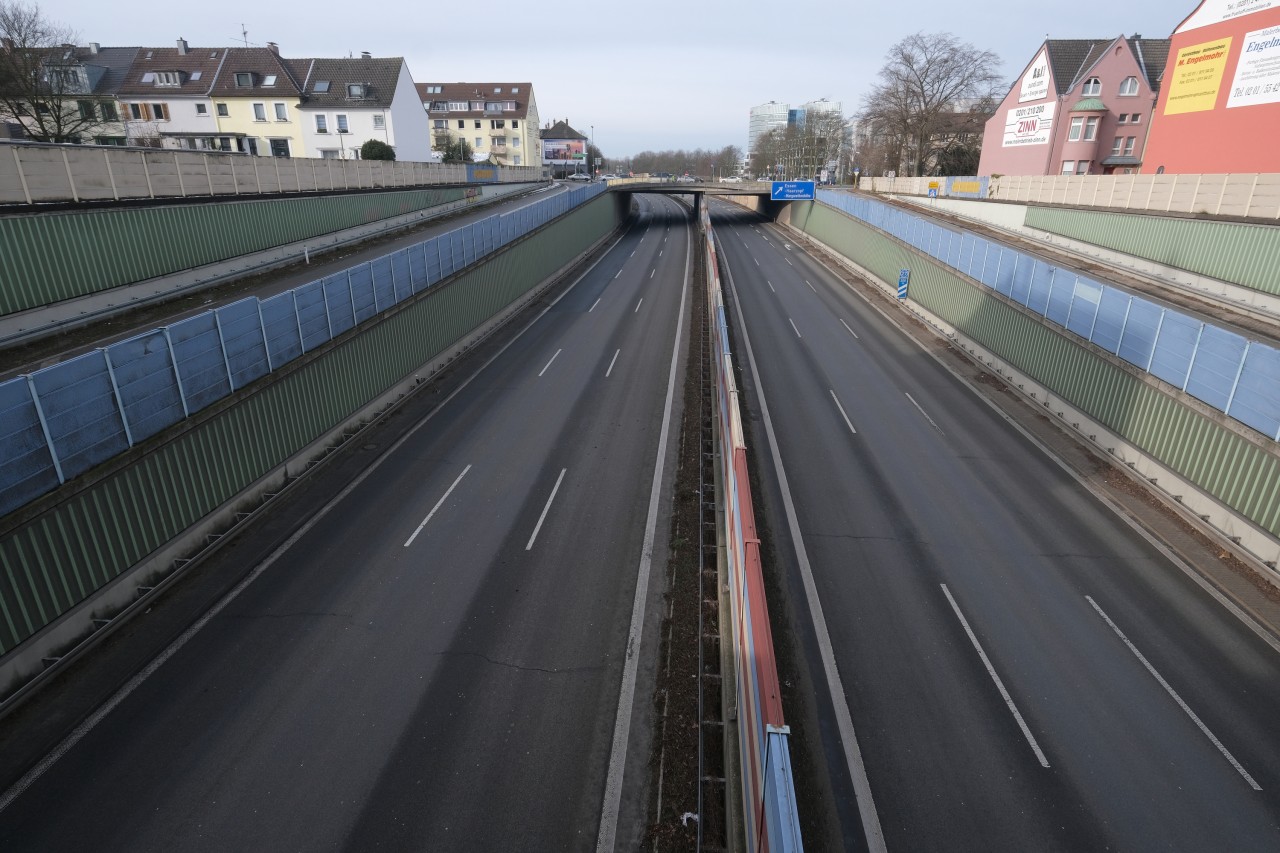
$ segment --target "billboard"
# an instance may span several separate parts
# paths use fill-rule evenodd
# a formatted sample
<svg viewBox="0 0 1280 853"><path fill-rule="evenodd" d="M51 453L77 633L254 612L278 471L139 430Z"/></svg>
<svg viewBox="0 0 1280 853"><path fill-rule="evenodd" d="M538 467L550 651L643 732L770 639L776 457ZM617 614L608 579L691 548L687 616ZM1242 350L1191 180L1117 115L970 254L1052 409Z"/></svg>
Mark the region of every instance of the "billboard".
<svg viewBox="0 0 1280 853"><path fill-rule="evenodd" d="M1056 101L1037 105L1022 107L1015 107L1008 110L1003 137L1003 147L1015 147L1048 144L1050 140L1054 114L1056 109Z"/></svg>
<svg viewBox="0 0 1280 853"><path fill-rule="evenodd" d="M1247 33L1244 38L1243 46L1226 106L1230 108L1268 104L1280 102L1280 25Z"/></svg>
<svg viewBox="0 0 1280 853"><path fill-rule="evenodd" d="M1233 38L1226 38L1184 47L1178 51L1173 69L1166 69L1165 76L1168 93L1164 115L1170 115L1213 110L1217 100Z"/></svg>
<svg viewBox="0 0 1280 853"><path fill-rule="evenodd" d="M1047 51L1042 50L1021 80L1018 104L1044 99L1048 94L1049 70Z"/></svg>
<svg viewBox="0 0 1280 853"><path fill-rule="evenodd" d="M1200 7L1175 30L1175 34L1230 21L1240 17L1275 8L1280 7L1280 0L1205 0Z"/></svg>
<svg viewBox="0 0 1280 853"><path fill-rule="evenodd" d="M544 164L565 165L586 164L586 140L578 139L543 139L542 144L542 159Z"/></svg>

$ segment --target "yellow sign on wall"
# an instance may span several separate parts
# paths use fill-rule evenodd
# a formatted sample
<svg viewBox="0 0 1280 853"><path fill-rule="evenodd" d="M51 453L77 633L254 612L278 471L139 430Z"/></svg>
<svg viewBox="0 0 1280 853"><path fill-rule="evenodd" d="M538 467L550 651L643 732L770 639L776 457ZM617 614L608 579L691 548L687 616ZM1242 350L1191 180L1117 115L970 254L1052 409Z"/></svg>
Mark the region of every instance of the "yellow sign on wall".
<svg viewBox="0 0 1280 853"><path fill-rule="evenodd" d="M1166 73L1169 89L1164 114L1171 115L1212 110L1216 104L1230 51L1232 39L1228 37L1219 40L1188 46L1179 51L1170 71Z"/></svg>
<svg viewBox="0 0 1280 853"><path fill-rule="evenodd" d="M953 181L951 187L951 192L956 193L981 193L981 181Z"/></svg>

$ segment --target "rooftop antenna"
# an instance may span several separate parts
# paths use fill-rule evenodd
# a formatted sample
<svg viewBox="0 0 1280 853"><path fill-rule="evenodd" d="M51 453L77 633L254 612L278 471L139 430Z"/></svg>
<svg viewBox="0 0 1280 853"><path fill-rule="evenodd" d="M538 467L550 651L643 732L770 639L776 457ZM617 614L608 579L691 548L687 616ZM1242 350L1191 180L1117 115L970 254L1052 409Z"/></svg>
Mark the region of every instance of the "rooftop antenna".
<svg viewBox="0 0 1280 853"><path fill-rule="evenodd" d="M247 30L246 26L242 21L241 25L242 35L242 40L246 49L249 45L249 42L247 38Z"/></svg>

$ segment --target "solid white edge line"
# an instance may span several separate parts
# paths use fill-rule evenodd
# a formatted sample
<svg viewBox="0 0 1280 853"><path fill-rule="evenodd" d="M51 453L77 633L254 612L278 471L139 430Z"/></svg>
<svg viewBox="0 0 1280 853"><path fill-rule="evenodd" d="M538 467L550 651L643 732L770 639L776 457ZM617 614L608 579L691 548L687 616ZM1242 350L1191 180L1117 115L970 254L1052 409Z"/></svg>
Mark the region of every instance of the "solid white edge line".
<svg viewBox="0 0 1280 853"><path fill-rule="evenodd" d="M1227 760L1255 791L1262 791L1261 787L1172 687L1159 673L1124 633L1100 607L1091 596L1085 595L1086 599L1094 609L1166 691Z"/></svg>
<svg viewBox="0 0 1280 853"><path fill-rule="evenodd" d="M542 376L562 351L562 349L557 349L556 353L555 353L540 372L539 371L538 377Z"/></svg>
<svg viewBox="0 0 1280 853"><path fill-rule="evenodd" d="M854 338L860 340L859 336L857 334L842 318L838 318L839 321Z"/></svg>
<svg viewBox="0 0 1280 853"><path fill-rule="evenodd" d="M449 496L473 466L469 463L445 492L404 544L403 547L409 547Z"/></svg>
<svg viewBox="0 0 1280 853"><path fill-rule="evenodd" d="M1051 766L1003 683L957 604L946 584L942 582L941 588L986 669L996 686L1007 707L1011 712L1042 767L1047 768Z"/></svg>
<svg viewBox="0 0 1280 853"><path fill-rule="evenodd" d="M805 546L801 535L797 516L756 362L730 268L726 267L726 278L734 298L734 306L753 381L756 388L773 464L777 475L787 521L796 554L807 603L813 622L823 668L831 698L846 762L855 794L869 853L888 853L872 794L864 762L855 734L843 684L835 661L833 648Z"/></svg>
<svg viewBox="0 0 1280 853"><path fill-rule="evenodd" d="M625 233L618 236L610 247L483 364L407 432L392 444L359 475L340 491L201 617L142 669L123 685L18 781L0 797L0 813L42 776L165 663L260 576L353 492L386 461L441 411L566 296L626 237Z"/></svg>
<svg viewBox="0 0 1280 853"><path fill-rule="evenodd" d="M651 568L666 454L676 385L686 299L689 287L692 239L686 247L686 265L668 382L668 386L650 495L646 528L639 563L621 685L615 719L609 763L596 846L597 853L611 853L615 850L618 820L637 675L638 661L642 638L645 604Z"/></svg>
<svg viewBox="0 0 1280 853"><path fill-rule="evenodd" d="M563 468L560 473L531 535L527 543L525 551L530 551L538 535L565 475L568 468Z"/></svg>
<svg viewBox="0 0 1280 853"><path fill-rule="evenodd" d="M607 369L605 378L609 378L612 370L620 353L620 348L615 353L614 357L611 360L608 369Z"/></svg>
<svg viewBox="0 0 1280 853"><path fill-rule="evenodd" d="M829 389L832 397L839 411L851 432L856 436L857 432L850 420L833 389Z"/></svg>
<svg viewBox="0 0 1280 853"><path fill-rule="evenodd" d="M904 392L907 398L930 424L931 426L941 434L946 435L943 431L914 399L910 393Z"/></svg>
<svg viewBox="0 0 1280 853"><path fill-rule="evenodd" d="M597 305L601 302L602 296L595 301L587 313L591 313Z"/></svg>
<svg viewBox="0 0 1280 853"><path fill-rule="evenodd" d="M788 320L796 334L798 338L802 338L802 337L798 330L793 320L789 316Z"/></svg>
<svg viewBox="0 0 1280 853"><path fill-rule="evenodd" d="M637 313L641 306L645 298L641 297L638 302L636 307L633 311L633 313Z"/></svg>

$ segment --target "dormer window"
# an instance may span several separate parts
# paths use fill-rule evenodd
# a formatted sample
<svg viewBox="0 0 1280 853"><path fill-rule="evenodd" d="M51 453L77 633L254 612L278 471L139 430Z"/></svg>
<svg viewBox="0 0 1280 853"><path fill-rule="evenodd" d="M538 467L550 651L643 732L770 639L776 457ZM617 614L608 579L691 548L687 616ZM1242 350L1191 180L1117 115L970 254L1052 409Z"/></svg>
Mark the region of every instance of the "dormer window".
<svg viewBox="0 0 1280 853"><path fill-rule="evenodd" d="M253 85L253 74L250 72L236 72L234 75L234 83L236 88L251 88Z"/></svg>
<svg viewBox="0 0 1280 853"><path fill-rule="evenodd" d="M519 87L512 87L511 89L511 93L514 94L518 94L520 90Z"/></svg>
<svg viewBox="0 0 1280 853"><path fill-rule="evenodd" d="M493 89L494 94L501 94L502 92L502 88L500 87L494 87L494 91Z"/></svg>
<svg viewBox="0 0 1280 853"><path fill-rule="evenodd" d="M276 85L277 75L269 74L264 77L263 84L264 87L272 87Z"/></svg>
<svg viewBox="0 0 1280 853"><path fill-rule="evenodd" d="M154 74L154 85L158 87L177 87L181 85L181 74L176 71L161 71Z"/></svg>
<svg viewBox="0 0 1280 853"><path fill-rule="evenodd" d="M347 94L349 98L356 99L362 99L366 97L366 85L362 83L355 83L347 85Z"/></svg>
<svg viewBox="0 0 1280 853"><path fill-rule="evenodd" d="M1096 77L1092 77L1085 81L1082 91L1082 94L1086 96L1096 96L1101 94L1101 86L1100 79Z"/></svg>
<svg viewBox="0 0 1280 853"><path fill-rule="evenodd" d="M322 94L330 92L330 81L326 80L317 80L314 85L313 90L316 93Z"/></svg>
<svg viewBox="0 0 1280 853"><path fill-rule="evenodd" d="M1131 76L1124 79L1121 84L1119 91L1119 95L1124 96L1136 96L1138 93L1138 81L1136 77Z"/></svg>

